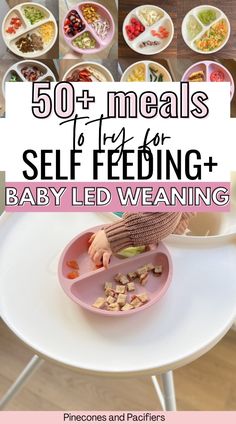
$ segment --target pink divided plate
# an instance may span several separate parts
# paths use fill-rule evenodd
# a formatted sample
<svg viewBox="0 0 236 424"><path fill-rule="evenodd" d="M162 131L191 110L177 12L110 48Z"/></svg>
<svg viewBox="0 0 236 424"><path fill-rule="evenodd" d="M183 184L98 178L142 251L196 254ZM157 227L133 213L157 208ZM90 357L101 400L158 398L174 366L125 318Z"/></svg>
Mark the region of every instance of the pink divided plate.
<svg viewBox="0 0 236 424"><path fill-rule="evenodd" d="M235 87L234 80L231 74L226 67L217 62L211 61L200 61L190 66L185 72L181 80L182 81L190 81L189 79L192 74L198 72L198 71L202 71L204 76L204 82L218 82L216 81L212 81L213 78L215 73L221 73L219 74L224 76L224 82L230 82L230 92L231 100L233 99Z"/></svg>
<svg viewBox="0 0 236 424"><path fill-rule="evenodd" d="M172 263L170 255L164 244L160 242L157 247L153 248L148 251L131 258L120 258L116 256L112 257L109 269L101 268L97 270L89 257L88 252L89 240L92 234L102 228L100 227L94 227L76 236L65 248L60 257L58 269L58 275L60 283L64 291L71 299L82 307L90 311L101 315L110 316L125 316L140 312L157 302L166 292L170 284L172 276ZM154 276L150 271L148 281L145 287L137 283L136 285L135 294L146 292L149 297L149 301L142 306L138 308L127 311L122 311L114 312L96 308L92 306L96 299L104 296L104 283L112 280L115 287L114 276L119 272L126 274L149 263L153 263L153 265L162 265L163 271L160 277ZM67 262L75 259L78 263L80 276L72 280L66 277L73 270L67 266Z"/></svg>
<svg viewBox="0 0 236 424"><path fill-rule="evenodd" d="M113 18L109 11L105 7L98 3L90 1L86 2L83 2L76 5L70 9L63 20L62 25L62 32L65 40L70 47L76 52L82 54L94 54L99 52L107 47L111 42L113 38L115 30L115 26ZM92 24L87 22L83 14L83 7L88 5L95 8L96 12L101 18L102 21L107 21L109 25L109 29L106 36L104 38L100 37L94 28L93 28ZM72 11L76 11L82 21L83 25L83 29L72 36L66 34L64 28L66 20L70 15ZM95 41L95 48L81 48L75 44L76 39L81 36L86 33L87 33L91 40Z"/></svg>

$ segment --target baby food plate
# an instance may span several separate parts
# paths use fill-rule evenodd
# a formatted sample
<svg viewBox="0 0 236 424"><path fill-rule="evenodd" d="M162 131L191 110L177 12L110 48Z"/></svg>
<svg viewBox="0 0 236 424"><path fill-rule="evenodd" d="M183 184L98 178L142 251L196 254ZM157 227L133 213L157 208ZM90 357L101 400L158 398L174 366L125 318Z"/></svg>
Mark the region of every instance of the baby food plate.
<svg viewBox="0 0 236 424"><path fill-rule="evenodd" d="M25 60L17 63L11 66L6 72L3 78L2 83L2 91L5 96L5 82L31 82L35 81L40 82L55 82L56 78L50 68L45 64L41 62L34 60Z"/></svg>
<svg viewBox="0 0 236 424"><path fill-rule="evenodd" d="M64 74L63 79L64 81L75 82L109 82L114 81L113 76L107 68L100 64L93 62L82 62L77 64L73 66Z"/></svg>
<svg viewBox="0 0 236 424"><path fill-rule="evenodd" d="M36 3L22 3L12 8L5 17L2 24L2 36L8 48L16 55L27 58L35 58L41 56L49 51L53 46L57 38L58 30L56 21L52 13L45 7Z"/></svg>
<svg viewBox="0 0 236 424"><path fill-rule="evenodd" d="M171 18L168 13L159 7L152 5L145 5L134 8L125 18L123 25L123 35L126 42L130 48L139 53L145 55L151 55L156 54L166 49L172 41L174 34L174 26Z"/></svg>
<svg viewBox="0 0 236 424"><path fill-rule="evenodd" d="M82 233L75 237L65 248L60 257L58 269L58 275L60 283L64 291L71 299L82 307L92 312L107 316L125 316L140 312L158 301L166 292L170 284L172 276L172 264L169 252L162 242L158 246L136 256L128 258L113 256L108 269L103 268L97 269L91 260L88 254L89 240L93 233L102 228L99 226ZM134 284L128 285L127 281L118 281L113 278L119 274L126 278L128 273L139 272L140 276L136 279L128 279ZM145 273L141 267L152 264L156 269ZM104 288L106 283L108 283L106 294ZM112 307L108 306L108 302L114 303ZM98 301L98 307L92 305ZM126 305L131 303L132 309L126 309L131 307ZM117 310L117 305L119 301L119 310ZM113 310L106 310L113 308Z"/></svg>
<svg viewBox="0 0 236 424"><path fill-rule="evenodd" d="M126 69L122 76L121 81L124 82L171 82L172 78L170 74L165 67L157 62L151 61L140 61L133 64Z"/></svg>
<svg viewBox="0 0 236 424"><path fill-rule="evenodd" d="M111 42L113 38L115 30L115 26L113 18L109 11L105 7L98 3L89 1L90 2L83 2L76 5L68 12L63 20L62 27L64 38L68 45L75 51L79 53L92 54L99 52L108 46Z"/></svg>
<svg viewBox="0 0 236 424"><path fill-rule="evenodd" d="M190 66L185 72L182 78L182 81L197 82L230 82L230 95L232 100L234 93L235 87L233 78L230 72L224 66L219 63L212 61L200 61Z"/></svg>
<svg viewBox="0 0 236 424"><path fill-rule="evenodd" d="M215 53L224 47L228 40L230 35L230 24L228 19L224 12L214 6L208 5L202 5L194 8L187 13L182 22L182 35L185 42L192 50L199 53L208 54Z"/></svg>

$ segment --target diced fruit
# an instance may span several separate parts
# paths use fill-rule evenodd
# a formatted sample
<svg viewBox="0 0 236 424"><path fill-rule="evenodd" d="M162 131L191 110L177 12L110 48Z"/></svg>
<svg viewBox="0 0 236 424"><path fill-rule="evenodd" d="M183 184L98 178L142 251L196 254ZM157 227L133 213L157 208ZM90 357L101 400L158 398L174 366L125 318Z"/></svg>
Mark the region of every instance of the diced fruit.
<svg viewBox="0 0 236 424"><path fill-rule="evenodd" d="M67 265L68 267L73 269L78 270L79 268L78 262L75 260L69 260L71 261L67 261Z"/></svg>
<svg viewBox="0 0 236 424"><path fill-rule="evenodd" d="M79 276L79 272L77 271L72 271L68 273L67 276L68 279L74 279L78 277Z"/></svg>

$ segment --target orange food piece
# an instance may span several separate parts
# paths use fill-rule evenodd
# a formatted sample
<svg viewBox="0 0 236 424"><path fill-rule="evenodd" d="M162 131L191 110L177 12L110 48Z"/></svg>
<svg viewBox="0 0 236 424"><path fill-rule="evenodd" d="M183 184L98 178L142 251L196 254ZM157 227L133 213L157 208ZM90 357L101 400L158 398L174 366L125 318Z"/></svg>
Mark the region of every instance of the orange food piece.
<svg viewBox="0 0 236 424"><path fill-rule="evenodd" d="M75 260L69 260L71 261L67 261L67 263L66 263L68 267L73 269L78 270L79 268L78 262Z"/></svg>
<svg viewBox="0 0 236 424"><path fill-rule="evenodd" d="M78 277L79 276L79 272L77 271L72 271L68 273L67 276L68 279L74 279Z"/></svg>
<svg viewBox="0 0 236 424"><path fill-rule="evenodd" d="M97 270L98 269L103 267L103 264L98 264L100 265L96 265Z"/></svg>

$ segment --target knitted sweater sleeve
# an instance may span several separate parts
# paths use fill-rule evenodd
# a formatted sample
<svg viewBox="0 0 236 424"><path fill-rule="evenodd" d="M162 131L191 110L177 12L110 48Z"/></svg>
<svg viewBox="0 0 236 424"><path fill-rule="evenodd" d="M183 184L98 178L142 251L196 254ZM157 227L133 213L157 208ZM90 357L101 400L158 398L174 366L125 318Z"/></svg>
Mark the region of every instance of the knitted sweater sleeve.
<svg viewBox="0 0 236 424"><path fill-rule="evenodd" d="M116 223L109 225L104 229L113 253L115 253L126 247L146 245L158 242L174 232L178 227L181 220L182 213L164 213L159 212L155 213L126 213L121 220Z"/></svg>

